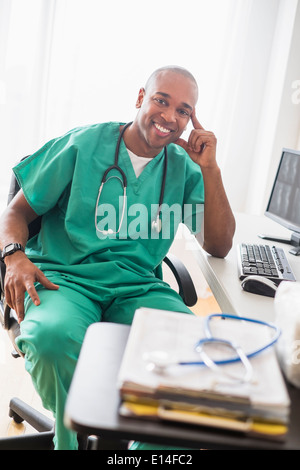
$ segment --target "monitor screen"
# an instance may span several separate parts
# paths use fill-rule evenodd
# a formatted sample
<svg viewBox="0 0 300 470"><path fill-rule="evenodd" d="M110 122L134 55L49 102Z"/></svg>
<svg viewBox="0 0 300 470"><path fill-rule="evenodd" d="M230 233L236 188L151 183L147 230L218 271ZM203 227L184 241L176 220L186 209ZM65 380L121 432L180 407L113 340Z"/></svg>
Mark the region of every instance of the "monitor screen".
<svg viewBox="0 0 300 470"><path fill-rule="evenodd" d="M273 186L265 215L291 230L296 232L300 232L300 151L296 151L287 149L283 149L278 169Z"/></svg>

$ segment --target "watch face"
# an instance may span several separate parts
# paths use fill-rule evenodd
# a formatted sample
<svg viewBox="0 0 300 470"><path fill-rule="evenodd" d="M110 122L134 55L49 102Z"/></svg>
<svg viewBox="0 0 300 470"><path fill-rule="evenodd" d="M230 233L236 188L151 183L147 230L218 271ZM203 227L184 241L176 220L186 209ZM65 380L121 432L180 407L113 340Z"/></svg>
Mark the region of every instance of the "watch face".
<svg viewBox="0 0 300 470"><path fill-rule="evenodd" d="M5 253L7 253L11 251L12 250L14 250L14 245L13 243L11 244L6 246L5 249Z"/></svg>

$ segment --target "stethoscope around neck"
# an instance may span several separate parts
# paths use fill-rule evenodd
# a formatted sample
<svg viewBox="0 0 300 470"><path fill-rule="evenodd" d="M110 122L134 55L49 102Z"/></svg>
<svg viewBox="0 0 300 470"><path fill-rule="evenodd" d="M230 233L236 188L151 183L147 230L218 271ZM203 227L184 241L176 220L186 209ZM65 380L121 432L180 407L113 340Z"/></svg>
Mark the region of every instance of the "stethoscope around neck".
<svg viewBox="0 0 300 470"><path fill-rule="evenodd" d="M128 122L123 128L119 136L116 147L114 160L114 164L108 167L105 171L103 175L99 189L96 203L95 214L95 226L96 230L104 235L108 235L115 234L119 233L121 228L124 216L125 210L125 205L127 189L127 178L124 172L120 167L118 163L119 157L119 152L122 139L125 131L133 122ZM118 230L114 232L110 227L106 230L100 230L97 225L97 210L99 203L104 184L108 182L111 178L115 178L119 179L123 188L123 203L121 215ZM167 170L167 147L164 147L164 167L163 176L158 209L156 217L152 222L151 227L153 231L160 233L162 228L161 218L160 217L161 211L161 207L163 203ZM112 170L119 172L120 176L112 175L113 176L108 176Z"/></svg>

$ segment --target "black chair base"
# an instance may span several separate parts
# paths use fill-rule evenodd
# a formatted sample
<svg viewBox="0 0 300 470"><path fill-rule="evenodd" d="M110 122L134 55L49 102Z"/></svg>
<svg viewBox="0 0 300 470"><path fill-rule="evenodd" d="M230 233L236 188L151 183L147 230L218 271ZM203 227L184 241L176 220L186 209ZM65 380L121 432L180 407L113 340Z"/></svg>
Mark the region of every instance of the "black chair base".
<svg viewBox="0 0 300 470"><path fill-rule="evenodd" d="M54 422L49 419L26 403L17 398L13 398L10 402L9 409L9 416L13 418L16 423L20 423L25 421L38 431L37 433L5 438L0 438L0 450L53 450Z"/></svg>
<svg viewBox="0 0 300 470"><path fill-rule="evenodd" d="M43 433L30 434L19 436L14 436L10 438L0 438L0 450L53 450L53 442L54 432L41 432Z"/></svg>
<svg viewBox="0 0 300 470"><path fill-rule="evenodd" d="M54 439L54 422L32 407L18 398L14 398L10 400L9 409L9 415L18 425L24 421L31 425L38 433L27 434L5 438L0 438L0 450L54 450L53 437ZM104 439L94 436L84 436L78 435L79 450L124 450L128 448L128 441L113 441Z"/></svg>

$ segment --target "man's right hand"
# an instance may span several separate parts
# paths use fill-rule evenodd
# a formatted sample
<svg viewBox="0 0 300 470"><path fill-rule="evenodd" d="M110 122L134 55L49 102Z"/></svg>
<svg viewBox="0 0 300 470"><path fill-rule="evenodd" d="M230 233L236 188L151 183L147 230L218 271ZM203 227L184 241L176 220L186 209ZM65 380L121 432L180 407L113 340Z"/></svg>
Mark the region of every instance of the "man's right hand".
<svg viewBox="0 0 300 470"><path fill-rule="evenodd" d="M43 285L46 289L56 290L60 287L53 283L45 276L43 272L36 267L27 257L22 251L18 251L13 254L6 257L5 260L6 267L5 282L5 298L8 305L13 309L14 309L17 315L19 324L24 318L24 304L25 292L27 291L33 302L36 306L40 304L40 300L35 287L34 283L38 282Z"/></svg>

